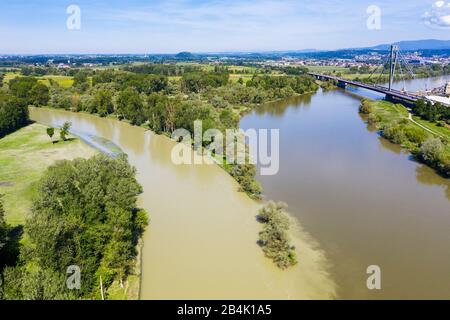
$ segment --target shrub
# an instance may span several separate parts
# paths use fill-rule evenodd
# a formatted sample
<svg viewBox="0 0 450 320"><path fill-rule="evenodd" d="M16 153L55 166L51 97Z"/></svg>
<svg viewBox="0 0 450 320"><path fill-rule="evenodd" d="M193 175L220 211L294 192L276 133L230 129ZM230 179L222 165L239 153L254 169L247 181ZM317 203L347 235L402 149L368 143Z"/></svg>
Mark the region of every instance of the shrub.
<svg viewBox="0 0 450 320"><path fill-rule="evenodd" d="M375 125L381 122L381 120L382 120L380 116L372 113L370 113L368 117L368 123L372 125Z"/></svg>
<svg viewBox="0 0 450 320"><path fill-rule="evenodd" d="M236 180L240 184L242 191L246 192L249 196L255 199L260 199L261 197L262 189L259 183L254 178L256 174L256 169L255 165L249 164L243 165L237 164L231 168L230 173Z"/></svg>
<svg viewBox="0 0 450 320"><path fill-rule="evenodd" d="M360 113L367 114L371 114L372 112L372 106L371 106L369 101L367 100L363 100L360 106L359 111Z"/></svg>
<svg viewBox="0 0 450 320"><path fill-rule="evenodd" d="M433 137L428 139L421 145L419 153L420 157L427 163L434 164L438 163L442 158L444 153L444 149L445 147L441 140L438 138Z"/></svg>
<svg viewBox="0 0 450 320"><path fill-rule="evenodd" d="M406 136L403 130L403 127L397 124L392 123L388 123L390 124L385 125L382 131L382 136L394 143L399 144L403 144L406 139Z"/></svg>
<svg viewBox="0 0 450 320"><path fill-rule="evenodd" d="M264 224L264 228L260 233L258 242L262 248L265 256L273 260L280 269L285 269L296 264L297 263L297 259L294 246L290 245L287 232L290 226L289 220L285 212L287 206L283 203L275 203L271 201L266 206L261 209L257 218L260 222Z"/></svg>
<svg viewBox="0 0 450 320"><path fill-rule="evenodd" d="M404 132L408 140L419 145L423 143L427 138L427 135L424 130L421 129L416 127L408 126L404 128Z"/></svg>

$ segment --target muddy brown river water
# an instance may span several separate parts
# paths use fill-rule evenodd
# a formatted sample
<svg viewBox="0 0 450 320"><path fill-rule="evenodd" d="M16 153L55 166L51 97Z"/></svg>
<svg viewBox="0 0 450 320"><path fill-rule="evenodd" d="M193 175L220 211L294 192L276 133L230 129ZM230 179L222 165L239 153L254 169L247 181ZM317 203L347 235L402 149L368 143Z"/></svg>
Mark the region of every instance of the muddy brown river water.
<svg viewBox="0 0 450 320"><path fill-rule="evenodd" d="M335 285L327 272L327 262L313 239L300 228L294 228L292 235L295 244L299 251L299 264L290 270L282 271L276 268L270 260L266 259L256 243L261 226L255 219L260 204L249 199L245 194L238 192L238 185L225 171L214 165L177 166L173 164L170 155L174 143L166 137L156 135L139 127L134 127L116 120L100 118L92 115L49 109L31 108L31 118L40 123L51 126L60 126L66 121L70 121L74 131L110 140L128 154L130 163L137 168L137 178L144 190L140 198L140 205L148 211L151 219L149 227L145 234L142 261L141 299L324 299L335 297Z"/></svg>
<svg viewBox="0 0 450 320"><path fill-rule="evenodd" d="M280 172L274 176L259 176L265 193L269 199L281 200L289 204L289 210L318 242L332 264L331 274L337 285L339 298L373 299L410 298L427 298L450 299L450 180L440 177L431 169L412 160L409 154L382 138L357 114L361 96L381 98L364 90L349 89L323 92L262 107L242 119L241 128L280 128ZM414 90L436 87L450 80L449 76L426 79L419 79L395 84L398 89L405 87ZM367 277L366 270L369 265L378 265L381 269L381 290L368 290L366 284Z"/></svg>

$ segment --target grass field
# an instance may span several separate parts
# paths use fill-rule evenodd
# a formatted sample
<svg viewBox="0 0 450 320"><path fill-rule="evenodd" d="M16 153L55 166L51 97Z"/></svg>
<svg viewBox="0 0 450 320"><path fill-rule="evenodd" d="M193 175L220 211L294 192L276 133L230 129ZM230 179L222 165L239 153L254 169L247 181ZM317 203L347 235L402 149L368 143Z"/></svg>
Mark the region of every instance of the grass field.
<svg viewBox="0 0 450 320"><path fill-rule="evenodd" d="M376 114L380 115L385 123L390 122L395 120L408 119L409 115L408 111L403 105L399 104L395 104L385 101L380 100L372 104L372 108ZM442 137L446 137L450 142L450 129L448 126L444 127L440 127L435 123L421 119L417 116L413 116L413 119L421 125L425 127L433 132ZM412 122L409 122L413 125L419 128L421 127Z"/></svg>
<svg viewBox="0 0 450 320"><path fill-rule="evenodd" d="M438 126L436 123L428 122L430 121L423 120L416 116L412 116L414 120L430 130L437 133L438 134L443 137L446 137L450 142L450 129L448 125L445 127Z"/></svg>
<svg viewBox="0 0 450 320"><path fill-rule="evenodd" d="M373 109L374 113L382 117L383 122L386 123L390 122L394 120L408 119L408 110L403 106L399 104L394 104L387 101L380 100L371 104Z"/></svg>
<svg viewBox="0 0 450 320"><path fill-rule="evenodd" d="M37 78L40 82L48 86L50 86L50 79L56 82L62 87L67 88L72 86L73 82L73 77L68 76L56 75L45 75L47 76L37 77ZM7 72L9 73L5 73L5 77L4 79L5 83L7 83L12 79L23 76L18 72Z"/></svg>
<svg viewBox="0 0 450 320"><path fill-rule="evenodd" d="M80 139L73 138L65 142L52 143L46 133L46 127L38 124L32 124L0 139L0 194L4 194L3 198L6 214L6 218L7 222L13 225L23 224L26 216L31 206L33 195L35 194L38 181L41 177L46 168L58 160L66 159L71 160L80 157L89 157L97 153L97 151L83 143ZM54 141L59 137L59 132L55 132Z"/></svg>
<svg viewBox="0 0 450 320"><path fill-rule="evenodd" d="M46 75L48 76L38 77L39 81L47 85L48 86L50 86L50 79L54 81L60 85L62 87L67 88L72 86L74 81L73 82L73 77L56 75Z"/></svg>
<svg viewBox="0 0 450 320"><path fill-rule="evenodd" d="M12 79L22 75L19 73L21 72L7 72L9 73L5 73L4 82L7 83Z"/></svg>
<svg viewBox="0 0 450 320"><path fill-rule="evenodd" d="M234 83L238 82L239 79L242 78L244 83L245 83L252 79L253 75L251 74L230 74L230 81Z"/></svg>

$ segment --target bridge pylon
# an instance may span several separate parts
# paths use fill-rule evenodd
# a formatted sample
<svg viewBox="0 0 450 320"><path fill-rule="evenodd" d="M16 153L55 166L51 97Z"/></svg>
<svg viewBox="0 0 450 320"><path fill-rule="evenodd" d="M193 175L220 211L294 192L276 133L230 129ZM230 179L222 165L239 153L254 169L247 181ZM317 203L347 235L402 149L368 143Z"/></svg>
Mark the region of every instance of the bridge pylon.
<svg viewBox="0 0 450 320"><path fill-rule="evenodd" d="M394 80L395 71L398 59L399 47L398 45L391 45L390 55L389 62L390 73L389 76L389 86L388 90L391 91L392 89L393 84Z"/></svg>

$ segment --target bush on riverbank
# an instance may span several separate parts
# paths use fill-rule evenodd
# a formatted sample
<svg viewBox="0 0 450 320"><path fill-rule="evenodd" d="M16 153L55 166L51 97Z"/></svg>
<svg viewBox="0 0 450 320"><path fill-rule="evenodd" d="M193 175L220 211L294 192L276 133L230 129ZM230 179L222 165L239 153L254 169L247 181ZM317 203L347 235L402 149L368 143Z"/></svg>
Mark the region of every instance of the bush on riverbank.
<svg viewBox="0 0 450 320"><path fill-rule="evenodd" d="M398 144L406 148L414 155L416 159L428 165L445 177L450 177L450 147L448 143L450 134L450 130L446 131L440 131L440 133L445 132L448 136L435 136L417 125L408 119L408 111L401 105L397 105L384 101L375 101L363 100L360 109L361 113L368 115L368 121L371 125L375 125L380 131L381 135L393 143Z"/></svg>
<svg viewBox="0 0 450 320"><path fill-rule="evenodd" d="M256 172L256 166L252 164L247 164L243 165L238 164L231 166L231 170L227 170L232 176L239 183L241 187L241 191L245 192L252 198L257 200L261 199L262 189L261 185L259 183L255 178Z"/></svg>
<svg viewBox="0 0 450 320"><path fill-rule="evenodd" d="M421 146L417 155L419 159L430 166L434 168L445 176L450 178L450 157L448 152L446 152L446 145L439 138L435 138L431 137L424 142Z"/></svg>
<svg viewBox="0 0 450 320"><path fill-rule="evenodd" d="M257 218L264 226L263 230L259 234L259 240L258 242L266 256L274 261L279 268L285 269L296 264L297 263L297 259L294 246L289 243L288 231L290 226L290 222L285 211L287 207L284 203L276 203L271 201L266 206L261 209Z"/></svg>
<svg viewBox="0 0 450 320"><path fill-rule="evenodd" d="M372 108L371 103L367 100L364 99L361 103L359 110L359 112L363 114L367 114L367 115L372 113Z"/></svg>

